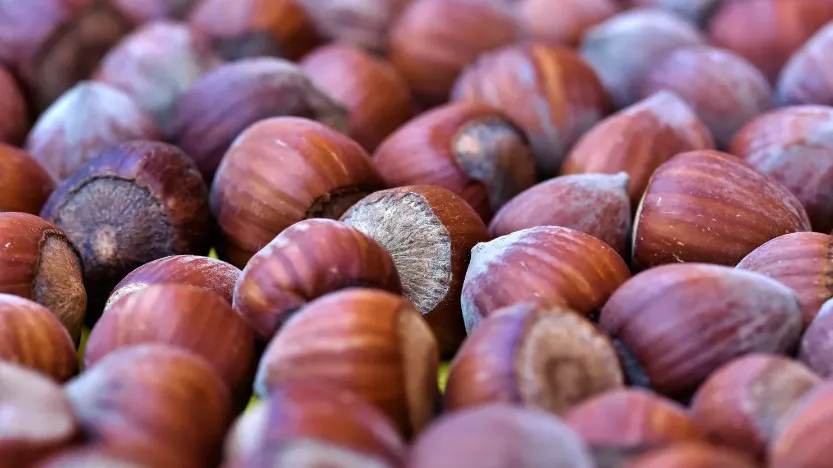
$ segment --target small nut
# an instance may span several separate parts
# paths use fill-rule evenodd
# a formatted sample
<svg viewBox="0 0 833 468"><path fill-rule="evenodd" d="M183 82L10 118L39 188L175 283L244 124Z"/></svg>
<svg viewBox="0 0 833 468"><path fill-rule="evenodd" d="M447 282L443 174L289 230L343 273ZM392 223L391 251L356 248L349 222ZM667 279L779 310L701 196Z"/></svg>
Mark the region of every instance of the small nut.
<svg viewBox="0 0 833 468"><path fill-rule="evenodd" d="M55 181L39 162L27 153L14 147L0 143L0 186L3 190L0 194L0 212L23 212L33 214L38 214L55 188Z"/></svg>
<svg viewBox="0 0 833 468"><path fill-rule="evenodd" d="M823 382L804 394L779 421L774 440L769 446L768 455L769 466L781 468L811 468L820 467L833 457L833 440L830 432L826 430L833 420L833 385L829 382Z"/></svg>
<svg viewBox="0 0 833 468"><path fill-rule="evenodd" d="M822 28L799 49L793 54L780 73L776 89L776 102L781 106L818 104L819 105L833 105L833 82L824 74L825 64L830 62L833 52L833 26L829 25Z"/></svg>
<svg viewBox="0 0 833 468"><path fill-rule="evenodd" d="M805 331L801 342L798 359L823 378L830 379L833 375L833 360L830 356L833 349L833 334L831 330L833 326L833 300L827 300L820 308L814 318Z"/></svg>
<svg viewBox="0 0 833 468"><path fill-rule="evenodd" d="M86 446L60 452L56 455L52 456L37 464L34 468L149 468L151 465L132 460L128 457L118 454L114 450L98 448L94 446Z"/></svg>
<svg viewBox="0 0 833 468"><path fill-rule="evenodd" d="M678 16L696 25L704 25L723 0L624 0L631 2L635 7L654 8L665 10Z"/></svg>
<svg viewBox="0 0 833 468"><path fill-rule="evenodd" d="M562 0L555 2L548 0L513 0L508 3L514 2L520 27L526 36L531 36L535 41L553 44L561 44L572 47L577 46L587 30L617 14L621 9L616 0Z"/></svg>
<svg viewBox="0 0 833 468"><path fill-rule="evenodd" d="M376 53L385 53L388 47L388 41L391 27L402 11L413 0L299 0L299 4L305 9L321 34L334 42L349 44Z"/></svg>
<svg viewBox="0 0 833 468"><path fill-rule="evenodd" d="M725 448L717 447L702 443L686 442L651 451L647 454L637 458L626 465L627 468L727 468L761 468L758 464L742 454Z"/></svg>
<svg viewBox="0 0 833 468"><path fill-rule="evenodd" d="M0 110L0 142L16 145L21 144L24 140L29 129L29 121L27 105L24 97L16 82L9 72L0 65Z"/></svg>

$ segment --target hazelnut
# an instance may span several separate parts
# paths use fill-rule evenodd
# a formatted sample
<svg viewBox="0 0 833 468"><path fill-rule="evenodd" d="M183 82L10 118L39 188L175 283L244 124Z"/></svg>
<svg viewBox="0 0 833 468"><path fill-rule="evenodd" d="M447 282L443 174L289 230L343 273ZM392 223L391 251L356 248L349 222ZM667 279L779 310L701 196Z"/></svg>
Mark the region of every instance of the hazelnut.
<svg viewBox="0 0 833 468"><path fill-rule="evenodd" d="M389 33L392 25L402 11L412 0L299 0L299 4L307 11L320 33L327 38L336 42L348 44L373 52L382 53L386 51L388 46Z"/></svg>
<svg viewBox="0 0 833 468"><path fill-rule="evenodd" d="M833 121L833 109L822 106L795 106L775 110L758 116L740 129L733 139L729 152L746 160L758 170L777 179L796 195L807 211L814 230L826 233L833 231L833 197L829 189L833 181L833 146L828 135Z"/></svg>
<svg viewBox="0 0 833 468"><path fill-rule="evenodd" d="M769 466L781 468L814 468L824 466L833 456L833 441L829 429L833 416L833 383L823 382L803 395L779 421L774 439L769 447L768 454Z"/></svg>
<svg viewBox="0 0 833 468"><path fill-rule="evenodd" d="M780 73L776 89L776 102L782 106L813 104L833 105L833 84L823 72L826 68L825 64L830 62L830 58L833 54L833 25L829 25L822 28L799 49L793 54Z"/></svg>
<svg viewBox="0 0 833 468"><path fill-rule="evenodd" d="M452 411L471 406L493 403L511 403L544 410L561 416L584 400L612 389L623 387L624 378L615 349L611 343L593 324L571 310L559 307L543 309L524 303L497 310L470 334L451 364L445 395L445 408Z"/></svg>
<svg viewBox="0 0 833 468"><path fill-rule="evenodd" d="M631 207L636 208L654 170L679 152L714 148L713 140L708 130L689 106L678 96L672 92L661 91L606 118L582 136L567 156L560 170L561 175L588 173L605 173L614 174L624 170L629 176L628 192L631 202Z"/></svg>
<svg viewBox="0 0 833 468"><path fill-rule="evenodd" d="M89 440L101 448L113 451L137 462L145 462L152 466L173 466L185 468L213 466L219 458L223 435L230 422L230 400L226 387L208 363L191 352L164 345L150 344L134 346L113 352L65 386L65 390Z"/></svg>
<svg viewBox="0 0 833 468"><path fill-rule="evenodd" d="M152 466L147 464L132 460L127 457L120 455L112 450L98 448L94 446L84 446L64 451L48 458L34 466L34 468L152 468Z"/></svg>
<svg viewBox="0 0 833 468"><path fill-rule="evenodd" d="M240 417L226 439L225 450L225 462L230 465L237 461L249 461L244 466L302 466L321 466L391 468L400 467L407 449L394 424L378 409L350 392L324 385L308 384L289 384L275 389L269 397Z"/></svg>
<svg viewBox="0 0 833 468"><path fill-rule="evenodd" d="M120 281L113 290L106 303L106 308L123 296L155 284L180 284L196 286L213 292L223 298L228 304L232 304L234 288L241 271L231 264L213 258L193 255L174 255L161 258L142 265L131 272Z"/></svg>
<svg viewBox="0 0 833 468"><path fill-rule="evenodd" d="M316 86L335 101L345 106L349 112L348 134L371 153L383 140L412 116L410 89L404 79L395 68L382 59L374 57L357 48L340 44L331 44L317 49L306 56L298 65Z"/></svg>
<svg viewBox="0 0 833 468"><path fill-rule="evenodd" d="M690 22L691 23L700 26L705 24L723 0L627 0L635 7L648 8L654 8L664 10Z"/></svg>
<svg viewBox="0 0 833 468"><path fill-rule="evenodd" d="M3 417L0 423L0 459L4 467L25 467L70 445L79 435L80 427L70 404L60 386L46 377L35 372L11 363L0 362L0 413Z"/></svg>
<svg viewBox="0 0 833 468"><path fill-rule="evenodd" d="M410 468L481 468L485 467L506 468L590 468L596 466L585 444L579 437L556 418L541 411L500 404L491 404L448 414L439 420L420 436L412 446L405 467Z"/></svg>
<svg viewBox="0 0 833 468"><path fill-rule="evenodd" d="M91 322L97 317L114 286L128 273L147 262L173 254L203 253L208 251L210 220L206 187L193 162L176 147L159 142L135 141L110 148L97 158L85 165L57 188L43 209L42 216L61 228L79 249L83 258L84 278L90 303L87 319Z"/></svg>
<svg viewBox="0 0 833 468"><path fill-rule="evenodd" d="M800 202L789 190L776 180L759 172L742 160L726 153L707 150L679 154L658 168L650 180L638 208L633 231L633 267L639 269L675 262L700 262L734 266L745 256L766 242L784 234L810 230L810 222Z"/></svg>
<svg viewBox="0 0 833 468"><path fill-rule="evenodd" d="M708 24L709 39L715 46L728 49L747 59L766 75L771 82L775 82L782 67L794 52L800 48L813 34L833 18L833 2L826 0L815 1L745 0L723 0Z"/></svg>
<svg viewBox="0 0 833 468"><path fill-rule="evenodd" d="M437 338L442 356L452 356L465 336L464 324L460 313L460 294L472 247L489 239L488 230L474 210L461 198L440 187L417 185L379 191L359 201L343 215L341 220L378 242L391 254L402 284L403 293L424 316Z"/></svg>
<svg viewBox="0 0 833 468"><path fill-rule="evenodd" d="M384 141L373 156L374 162L387 185L394 187L419 184L440 186L457 194L473 207L484 221L488 221L496 211L512 197L536 182L535 164L526 135L501 112L485 104L473 102L460 102L446 105L426 112L409 122Z"/></svg>
<svg viewBox="0 0 833 468"><path fill-rule="evenodd" d="M332 293L312 302L290 318L268 346L260 362L255 383L255 392L261 396L269 395L285 383L317 382L353 392L380 408L391 418L406 437L416 434L431 421L439 394L437 385L438 349L436 338L417 310L406 300L387 292L367 289L349 289Z"/></svg>
<svg viewBox="0 0 833 468"><path fill-rule="evenodd" d="M579 49L581 55L595 71L610 96L616 108L623 108L636 102L639 98L639 87L646 74L661 60L668 54L677 48L705 43L705 39L695 26L668 12L657 9L639 8L624 12L611 18L586 32Z"/></svg>
<svg viewBox="0 0 833 468"><path fill-rule="evenodd" d="M476 246L472 249L471 260L462 289L462 311L466 329L470 334L482 320L501 308L520 302L529 302L542 308L565 306L582 315L588 316L598 311L616 289L630 277L627 266L619 255L605 243L589 235L567 228L552 226L541 226L518 231Z"/></svg>
<svg viewBox="0 0 833 468"><path fill-rule="evenodd" d="M333 291L349 287L364 287L377 288L399 294L402 290L398 273L391 255L379 244L356 229L340 222L324 219L311 219L298 222L285 230L256 254L247 264L236 285L234 299L234 307L251 325L260 341L267 343L290 316L308 302Z"/></svg>
<svg viewBox="0 0 833 468"><path fill-rule="evenodd" d="M757 272L775 279L796 291L801 302L803 317L805 326L810 324L824 302L833 296L833 286L829 279L833 274L833 236L819 233L801 232L780 236L760 246L741 260L736 268Z"/></svg>
<svg viewBox="0 0 833 468"><path fill-rule="evenodd" d="M801 313L797 295L787 286L760 274L722 266L690 263L665 265L642 272L616 290L602 309L599 326L633 356L649 379L651 387L664 395L679 397L694 389L716 369L737 356L753 352L787 353L793 349L802 333Z"/></svg>
<svg viewBox="0 0 833 468"><path fill-rule="evenodd" d="M587 30L617 14L621 9L616 0L562 0L555 2L548 0L509 0L515 3L519 23L526 36L531 36L534 40L547 43L563 44L572 47L578 45Z"/></svg>
<svg viewBox="0 0 833 468"><path fill-rule="evenodd" d="M2 119L0 119L0 142L17 145L23 142L29 129L29 125L27 105L25 99L16 82L9 72L4 67L0 66L0 109L0 115L2 115ZM0 39L0 44L2 44L2 39Z"/></svg>
<svg viewBox="0 0 833 468"><path fill-rule="evenodd" d="M39 117L26 142L26 150L46 168L58 182L66 180L84 165L110 146L138 139L156 140L161 138L161 133L150 114L143 109L126 93L107 84L95 82L81 82L62 96Z"/></svg>
<svg viewBox="0 0 833 468"><path fill-rule="evenodd" d="M677 49L666 56L644 78L641 89L643 97L648 97L662 90L672 91L688 103L710 131L720 149L728 147L734 134L748 121L771 108L773 90L764 75L745 59L728 51L706 46L694 46Z"/></svg>
<svg viewBox="0 0 833 468"><path fill-rule="evenodd" d="M34 214L38 214L52 192L55 188L55 182L43 166L27 153L14 147L0 143L0 185L3 189L0 195L0 212L22 212Z"/></svg>
<svg viewBox="0 0 833 468"><path fill-rule="evenodd" d="M294 0L235 0L231 2L227 0L203 0L191 12L189 19L192 26L208 35L212 40L214 47L223 59L232 61L244 58L262 56L281 56L291 60L297 60L318 44L319 38L314 26L304 9Z"/></svg>
<svg viewBox="0 0 833 468"><path fill-rule="evenodd" d="M691 413L697 428L713 443L745 452L758 458L762 458L775 432L777 422L795 403L798 399L814 386L820 383L821 379L805 366L786 357L762 354L751 354L736 359L724 365L711 375L698 390L692 402Z"/></svg>
<svg viewBox="0 0 833 468"><path fill-rule="evenodd" d="M493 237L499 237L525 229L540 226L561 226L585 233L602 240L624 257L627 253L632 218L630 203L627 190L630 179L627 173L621 172L617 174L604 174L596 173L561 176L541 183L526 190L508 202L496 214L489 227Z"/></svg>
<svg viewBox="0 0 833 468"><path fill-rule="evenodd" d="M35 301L48 309L68 331L74 343L79 343L87 306L87 296L83 283L83 270L81 256L71 241L59 228L36 216L23 213L6 212L0 214L0 293L10 294Z"/></svg>
<svg viewBox="0 0 833 468"><path fill-rule="evenodd" d="M160 128L169 134L174 107L179 97L205 74L220 64L204 37L183 24L171 22L155 22L136 30L111 49L103 59L95 75L95 79L119 88L134 98L136 103L151 114Z"/></svg>
<svg viewBox="0 0 833 468"><path fill-rule="evenodd" d="M203 0L109 0L116 4L123 11L139 23L152 22L167 19L182 20Z"/></svg>
<svg viewBox="0 0 833 468"><path fill-rule="evenodd" d="M729 468L761 468L758 464L744 455L731 450L702 443L686 442L655 450L633 460L627 464L625 468Z"/></svg>
<svg viewBox="0 0 833 468"><path fill-rule="evenodd" d="M814 318L805 331L800 345L799 356L800 361L805 364L816 373L826 379L833 377L833 359L830 358L830 350L833 349L833 335L830 330L833 328L833 314L830 313L833 308L833 300L827 300L820 308Z"/></svg>
<svg viewBox="0 0 833 468"><path fill-rule="evenodd" d="M540 44L522 44L507 47L482 55L462 73L454 86L453 95L454 100L482 101L501 110L527 132L536 161L538 175L542 180L556 175L569 148L605 115L608 109L608 97L593 69L577 53L565 48Z"/></svg>
<svg viewBox="0 0 833 468"><path fill-rule="evenodd" d="M446 101L457 76L482 53L515 42L518 37L512 7L504 2L485 2L478 0L412 0L393 25L390 32L389 59L402 74L419 100L428 105L437 105Z"/></svg>
<svg viewBox="0 0 833 468"><path fill-rule="evenodd" d="M219 166L211 191L211 206L222 232L217 249L222 257L241 269L254 254L290 225L307 218L322 218L337 219L353 204L368 194L383 187L383 183L366 152L354 141L323 124L300 118L283 117L264 120L253 125L240 135Z"/></svg>
<svg viewBox="0 0 833 468"><path fill-rule="evenodd" d="M645 389L630 388L628 389L616 389L588 399L571 409L564 417L564 422L590 445L623 448L656 446L685 441L699 440L701 437L685 407Z"/></svg>
<svg viewBox="0 0 833 468"><path fill-rule="evenodd" d="M84 367L89 368L116 350L144 343L163 343L189 350L200 356L212 365L228 386L233 396L247 403L251 393L251 376L255 364L253 333L247 324L222 297L208 290L195 286L180 284L160 284L150 286L125 296L111 304L94 326L87 341L84 356Z"/></svg>
<svg viewBox="0 0 833 468"><path fill-rule="evenodd" d="M172 123L173 138L181 148L195 160L206 181L210 185L218 166L235 139L249 127L259 121L276 116L297 116L317 120L339 131L347 129L347 112L314 86L312 82L292 63L279 59L262 57L242 60L221 66L206 74L182 95L175 106Z"/></svg>

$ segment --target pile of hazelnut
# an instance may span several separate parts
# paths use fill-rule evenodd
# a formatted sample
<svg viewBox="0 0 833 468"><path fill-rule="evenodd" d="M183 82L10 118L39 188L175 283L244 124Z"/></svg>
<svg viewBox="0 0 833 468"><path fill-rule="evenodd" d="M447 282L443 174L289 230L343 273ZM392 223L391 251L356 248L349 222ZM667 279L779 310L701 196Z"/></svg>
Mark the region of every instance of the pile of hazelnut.
<svg viewBox="0 0 833 468"><path fill-rule="evenodd" d="M828 468L833 463L833 309L833 0L0 0L0 468Z"/></svg>

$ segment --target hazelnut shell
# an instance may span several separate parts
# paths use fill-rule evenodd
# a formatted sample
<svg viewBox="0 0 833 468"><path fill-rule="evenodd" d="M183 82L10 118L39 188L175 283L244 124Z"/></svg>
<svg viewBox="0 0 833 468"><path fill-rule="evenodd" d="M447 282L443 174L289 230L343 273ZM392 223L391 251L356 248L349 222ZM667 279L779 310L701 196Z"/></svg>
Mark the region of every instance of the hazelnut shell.
<svg viewBox="0 0 833 468"><path fill-rule="evenodd" d="M21 212L33 214L38 214L57 184L42 165L25 151L0 143L0 185L3 189L0 198L0 212Z"/></svg>

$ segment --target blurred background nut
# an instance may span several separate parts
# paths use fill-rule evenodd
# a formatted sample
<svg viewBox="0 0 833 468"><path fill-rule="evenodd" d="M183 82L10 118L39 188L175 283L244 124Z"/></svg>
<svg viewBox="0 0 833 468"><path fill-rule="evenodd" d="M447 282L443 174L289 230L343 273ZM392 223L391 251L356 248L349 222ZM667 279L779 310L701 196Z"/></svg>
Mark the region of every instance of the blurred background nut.
<svg viewBox="0 0 833 468"><path fill-rule="evenodd" d="M801 343L798 356L799 360L823 378L828 379L833 375L833 358L831 358L831 350L833 350L833 316L833 300L827 300L821 307L805 331Z"/></svg>
<svg viewBox="0 0 833 468"><path fill-rule="evenodd" d="M803 395L793 406L790 410L779 419L774 438L768 449L768 459L771 466L787 468L812 468L820 466L830 460L833 455L833 439L830 432L823 430L830 425L833 418L833 385L828 381L818 385Z"/></svg>
<svg viewBox="0 0 833 468"><path fill-rule="evenodd" d="M15 80L6 69L0 66L0 111L3 115L0 118L0 142L17 145L23 142L29 129L29 115L25 99Z"/></svg>
<svg viewBox="0 0 833 468"><path fill-rule="evenodd" d="M0 194L0 212L22 212L34 214L38 214L52 192L55 188L55 181L41 164L26 152L5 144L0 143L0 186L2 190Z"/></svg>
<svg viewBox="0 0 833 468"><path fill-rule="evenodd" d="M826 65L833 57L833 25L828 25L820 30L792 55L779 76L776 91L776 100L778 104L784 106L808 104L833 105L833 82L825 75Z"/></svg>
<svg viewBox="0 0 833 468"><path fill-rule="evenodd" d="M618 13L621 9L616 0L563 0L556 2L549 0L507 0L515 5L518 21L525 37L530 37L536 41L573 47L579 44L587 30Z"/></svg>
<svg viewBox="0 0 833 468"><path fill-rule="evenodd" d="M412 0L299 0L299 4L305 9L321 34L326 38L338 43L344 43L367 50L372 53L385 53L388 47L390 31L392 25L404 9Z"/></svg>
<svg viewBox="0 0 833 468"><path fill-rule="evenodd" d="M724 0L623 0L626 2L630 2L637 7L651 7L668 11L696 25L703 25L709 19L716 9Z"/></svg>
<svg viewBox="0 0 833 468"><path fill-rule="evenodd" d="M681 468L722 468L726 467L741 468L759 468L759 464L752 459L742 454L732 450L703 443L685 442L650 451L646 454L638 457L625 466L629 468L666 468L670 467Z"/></svg>

